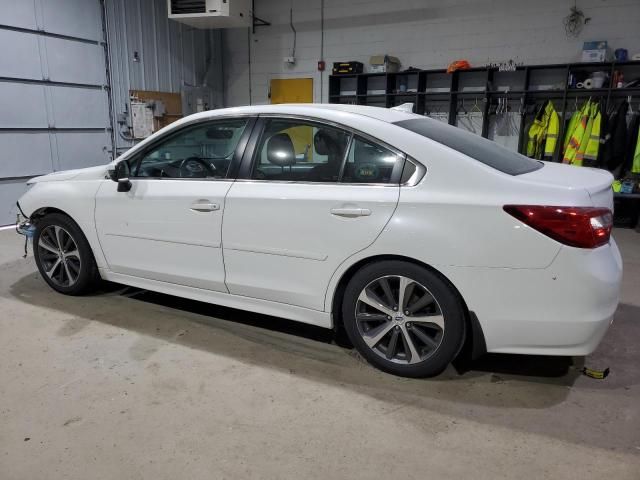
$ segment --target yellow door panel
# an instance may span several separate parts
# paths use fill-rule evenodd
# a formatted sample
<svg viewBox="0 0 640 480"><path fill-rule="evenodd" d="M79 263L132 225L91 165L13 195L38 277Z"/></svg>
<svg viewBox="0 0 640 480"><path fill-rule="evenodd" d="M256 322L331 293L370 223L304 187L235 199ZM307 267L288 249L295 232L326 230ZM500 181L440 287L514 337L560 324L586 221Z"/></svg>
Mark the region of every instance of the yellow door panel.
<svg viewBox="0 0 640 480"><path fill-rule="evenodd" d="M289 135L294 145L296 156L303 155L306 162L313 162L313 127L308 125L306 126L299 126L290 128L284 131Z"/></svg>
<svg viewBox="0 0 640 480"><path fill-rule="evenodd" d="M270 83L271 101L272 104L290 103L313 103L313 78L293 78L291 79L272 79Z"/></svg>

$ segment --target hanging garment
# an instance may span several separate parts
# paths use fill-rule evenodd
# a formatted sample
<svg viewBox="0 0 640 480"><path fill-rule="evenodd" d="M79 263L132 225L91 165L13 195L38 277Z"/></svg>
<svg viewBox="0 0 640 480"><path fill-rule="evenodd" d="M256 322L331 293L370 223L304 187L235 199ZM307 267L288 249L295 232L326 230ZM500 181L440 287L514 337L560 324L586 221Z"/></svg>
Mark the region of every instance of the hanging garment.
<svg viewBox="0 0 640 480"><path fill-rule="evenodd" d="M489 139L515 152L518 152L518 146L521 115L515 112L503 112L490 117L490 125L488 135Z"/></svg>
<svg viewBox="0 0 640 480"><path fill-rule="evenodd" d="M447 112L432 112L427 115L427 116L432 119L439 121L443 123L448 123L449 119L449 113Z"/></svg>
<svg viewBox="0 0 640 480"><path fill-rule="evenodd" d="M527 157L538 158L541 151L540 147L542 143L546 126L543 122L543 114L544 110L542 105L538 111L528 131L528 138L526 152Z"/></svg>
<svg viewBox="0 0 640 480"><path fill-rule="evenodd" d="M556 148L558 138L560 121L559 122L559 117L551 101L548 101L547 106L545 109L545 115L547 118L547 123L546 136L544 150L544 160L550 160L553 158Z"/></svg>
<svg viewBox="0 0 640 480"><path fill-rule="evenodd" d="M636 151L638 135L640 127L640 115L637 113L633 113L629 122L628 127L627 143L624 164L619 177L623 177L628 173L638 173L633 171L633 167Z"/></svg>
<svg viewBox="0 0 640 480"><path fill-rule="evenodd" d="M602 115L600 112L600 105L595 102L591 108L591 127L584 152L582 164L586 167L595 167L598 161L598 151L600 148L600 124L602 120Z"/></svg>
<svg viewBox="0 0 640 480"><path fill-rule="evenodd" d="M575 129L577 124L580 119L581 115L581 109L577 109L572 115L566 129L566 132L563 144L562 155L564 157L567 148L572 134Z"/></svg>
<svg viewBox="0 0 640 480"><path fill-rule="evenodd" d="M574 163L588 124L591 106L591 102L587 101L580 111L579 120L575 122L575 126L572 131L566 133L570 136L563 158L563 163L568 164Z"/></svg>
<svg viewBox="0 0 640 480"><path fill-rule="evenodd" d="M606 163L605 158L606 158L611 147L611 119L612 115L606 112L602 112L601 115L600 146L598 152L598 156L595 167L600 168L606 168Z"/></svg>
<svg viewBox="0 0 640 480"><path fill-rule="evenodd" d="M636 138L636 146L634 152L634 156L633 158L631 172L634 174L640 174L640 129Z"/></svg>
<svg viewBox="0 0 640 480"><path fill-rule="evenodd" d="M483 121L484 114L481 112L472 111L465 114L459 114L457 117L457 126L462 129L477 135L482 135Z"/></svg>
<svg viewBox="0 0 640 480"><path fill-rule="evenodd" d="M532 158L551 160L555 151L559 129L559 117L550 99L540 107L535 118L528 131L528 137L526 155Z"/></svg>
<svg viewBox="0 0 640 480"><path fill-rule="evenodd" d="M606 160L606 168L610 171L614 173L614 177L619 171L621 166L624 161L628 134L627 129L626 115L628 110L628 105L625 101L619 107L612 120L612 131L610 155Z"/></svg>

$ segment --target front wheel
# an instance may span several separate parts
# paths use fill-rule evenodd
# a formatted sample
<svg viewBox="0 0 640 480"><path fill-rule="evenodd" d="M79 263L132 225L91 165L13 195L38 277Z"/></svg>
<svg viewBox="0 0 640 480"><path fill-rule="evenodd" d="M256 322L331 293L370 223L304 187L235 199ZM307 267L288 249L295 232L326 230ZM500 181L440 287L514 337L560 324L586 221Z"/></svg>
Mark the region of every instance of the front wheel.
<svg viewBox="0 0 640 480"><path fill-rule="evenodd" d="M442 372L453 359L462 344L465 328L464 309L458 294L437 274L417 265L402 261L382 261L367 265L357 272L347 286L343 301L342 312L346 332L359 353L372 364L382 370L399 376L414 377L434 376Z"/></svg>
<svg viewBox="0 0 640 480"><path fill-rule="evenodd" d="M79 295L89 292L95 286L99 276L91 248L82 232L75 222L65 215L55 213L47 215L37 223L33 242L36 265L45 281L55 290L61 293L71 295Z"/></svg>

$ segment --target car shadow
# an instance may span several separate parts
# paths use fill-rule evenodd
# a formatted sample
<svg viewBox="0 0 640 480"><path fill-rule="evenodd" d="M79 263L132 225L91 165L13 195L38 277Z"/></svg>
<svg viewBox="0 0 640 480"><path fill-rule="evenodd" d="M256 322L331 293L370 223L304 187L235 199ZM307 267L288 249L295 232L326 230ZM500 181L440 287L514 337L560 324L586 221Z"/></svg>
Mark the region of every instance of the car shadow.
<svg viewBox="0 0 640 480"><path fill-rule="evenodd" d="M59 310L77 318L61 331L61 335L72 334L80 319L98 321L220 354L240 357L241 361L265 365L266 360L271 359L275 367L283 368L314 377L323 375L324 368L300 370L299 360L310 360L346 368L345 373L355 369L358 373L350 378L355 384L366 385L368 380L379 382L379 376L406 384L450 384L492 375L489 381L495 383L510 377L524 382L563 386L571 386L578 374L571 369L572 359L565 357L531 356L496 354L488 354L473 362L449 368L441 375L430 380L403 379L382 373L367 364L350 344L346 336L327 329L285 319L201 302L107 282L103 283L99 291L85 297L66 297L54 292L35 274L22 278L10 286L10 294L29 303ZM247 358L242 357L242 350L228 348L223 344L185 336L175 337L172 330L181 326L185 330L191 322L217 330L222 330L260 345L265 350L270 348L295 358L287 358L286 364L274 355L258 355ZM491 399L484 396L475 399L470 394L463 401L491 404ZM545 397L539 407L562 400L563 396L550 395ZM332 378L349 378L349 374L339 375L332 371ZM162 307L164 315L158 315L158 307ZM129 314L132 310L140 313L134 316Z"/></svg>
<svg viewBox="0 0 640 480"><path fill-rule="evenodd" d="M401 407L413 407L488 423L529 431L604 447L604 437L596 435L588 438L572 429L571 424L581 420L584 413L576 409L568 398L570 393L582 395L599 389L610 395L622 388L626 390L640 382L636 367L639 349L633 344L640 333L630 334L628 328L639 328L633 320L639 316L640 308L622 304L618 316L594 360L597 366L611 366L615 373L604 381L588 379L565 357L547 357L491 354L477 360L460 373L451 367L439 376L431 379L407 379L385 374L368 365L357 353L329 330L282 319L108 283L100 292L84 297L70 297L54 293L36 273L23 274L14 281L1 282L0 294L33 306L38 306L63 313L68 318L58 332L59 337L73 336L92 322L100 322L140 334L142 339L131 347L130 356L133 361L152 363L153 354L165 341L236 359L245 364L274 369L397 404ZM557 415L559 420L550 424L547 415Z"/></svg>

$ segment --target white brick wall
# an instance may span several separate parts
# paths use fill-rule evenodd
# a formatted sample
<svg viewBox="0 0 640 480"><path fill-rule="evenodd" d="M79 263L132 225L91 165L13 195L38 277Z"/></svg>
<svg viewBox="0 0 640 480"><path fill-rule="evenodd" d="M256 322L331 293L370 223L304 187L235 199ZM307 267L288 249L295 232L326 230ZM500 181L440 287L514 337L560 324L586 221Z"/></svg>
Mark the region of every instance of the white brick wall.
<svg viewBox="0 0 640 480"><path fill-rule="evenodd" d="M453 60L464 58L476 66L513 59L529 64L564 63L579 60L583 41L607 40L611 49L628 48L630 55L640 52L640 0L580 0L578 5L591 20L578 38L567 38L562 21L574 2L569 0L351 0L325 0L324 53L327 68L322 76L317 70L317 62L321 57L320 0L255 0L256 16L271 22L273 26L257 27L255 35L249 35L246 29L227 29L223 33L225 94L225 104L229 106L268 103L268 88L270 78L312 77L314 81L314 102L328 102L328 77L333 61L358 60L367 66L370 55L387 53L399 57L403 67L444 68ZM296 65L284 65L283 58L290 55L293 38L288 22L291 6L297 31Z"/></svg>

